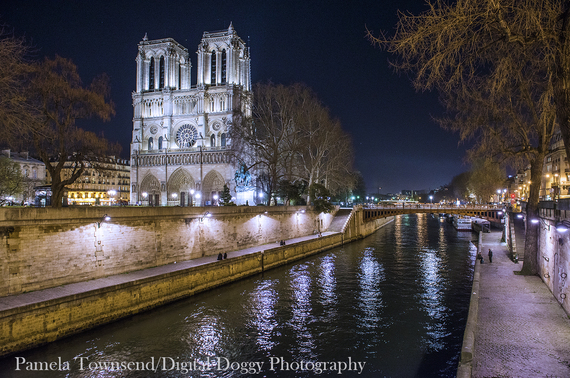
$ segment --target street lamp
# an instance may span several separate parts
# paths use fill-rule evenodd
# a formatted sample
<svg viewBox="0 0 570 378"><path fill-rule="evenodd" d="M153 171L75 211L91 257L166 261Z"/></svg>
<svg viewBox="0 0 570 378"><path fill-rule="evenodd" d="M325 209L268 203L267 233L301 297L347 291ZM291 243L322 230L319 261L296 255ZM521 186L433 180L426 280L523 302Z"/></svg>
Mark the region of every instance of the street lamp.
<svg viewBox="0 0 570 378"><path fill-rule="evenodd" d="M214 203L213 205L217 205L218 198L219 198L217 194L216 193L213 197Z"/></svg>
<svg viewBox="0 0 570 378"><path fill-rule="evenodd" d="M192 189L190 191L190 206L193 206L193 198L195 191L196 190Z"/></svg>
<svg viewBox="0 0 570 378"><path fill-rule="evenodd" d="M115 196L117 192L113 189L111 189L107 191L108 196L109 194L110 201L110 205L112 205L114 200L114 196Z"/></svg>
<svg viewBox="0 0 570 378"><path fill-rule="evenodd" d="M432 203L433 197L432 195L429 196L430 201L430 205Z"/></svg>

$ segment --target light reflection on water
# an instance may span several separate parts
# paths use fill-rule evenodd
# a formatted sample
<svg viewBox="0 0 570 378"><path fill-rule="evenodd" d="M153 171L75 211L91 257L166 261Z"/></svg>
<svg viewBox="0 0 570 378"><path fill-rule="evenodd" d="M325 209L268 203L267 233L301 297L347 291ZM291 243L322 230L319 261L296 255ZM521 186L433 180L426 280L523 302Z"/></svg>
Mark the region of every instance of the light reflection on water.
<svg viewBox="0 0 570 378"><path fill-rule="evenodd" d="M179 377L241 377L256 376L238 363L264 362L263 374L257 376L279 377L312 377L311 372L269 370L270 357L282 357L284 361L356 361L367 362L360 377L451 377L455 375L468 307L474 257L468 248L472 235L457 233L450 225L424 214L397 217L394 222L367 238L290 265L283 267L105 326L18 355L29 361L56 361L60 357L71 364L71 372L14 372L14 356L0 360L0 375L4 377ZM153 357L157 360L163 357L167 368L194 361L198 367L209 367L209 371L160 370L156 373L105 369L78 371L78 359L83 357L85 364L94 363L140 361L148 363ZM234 368L217 371L217 363L236 362ZM329 372L318 376L339 376ZM345 371L344 376L356 376Z"/></svg>

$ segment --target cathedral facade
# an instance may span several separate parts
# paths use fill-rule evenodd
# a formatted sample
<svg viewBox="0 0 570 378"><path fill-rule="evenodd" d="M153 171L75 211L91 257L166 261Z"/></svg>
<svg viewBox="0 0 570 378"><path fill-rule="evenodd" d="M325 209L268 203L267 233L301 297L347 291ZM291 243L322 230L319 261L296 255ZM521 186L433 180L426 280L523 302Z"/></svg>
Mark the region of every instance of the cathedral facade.
<svg viewBox="0 0 570 378"><path fill-rule="evenodd" d="M229 188L232 195L236 196L236 167L232 164L229 131L232 126L238 127L239 119L251 116L251 85L249 49L230 24L229 29L213 32L204 32L197 54L197 70L196 85L192 84L190 56L187 49L171 38L150 40L145 36L138 46L136 81L136 89L132 96L134 112L131 148L131 186L130 203L155 206L175 205L186 206L216 205L225 183ZM246 193L241 192L236 200L239 205L254 197L254 192Z"/></svg>

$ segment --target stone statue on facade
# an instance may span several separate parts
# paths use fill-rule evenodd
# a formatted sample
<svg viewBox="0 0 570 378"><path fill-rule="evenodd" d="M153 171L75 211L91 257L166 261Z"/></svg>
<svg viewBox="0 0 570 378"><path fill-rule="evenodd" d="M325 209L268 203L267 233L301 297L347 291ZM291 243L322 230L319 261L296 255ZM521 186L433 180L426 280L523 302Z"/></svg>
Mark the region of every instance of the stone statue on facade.
<svg viewBox="0 0 570 378"><path fill-rule="evenodd" d="M251 174L246 168L245 164L241 164L239 169L236 171L235 176L236 188L236 192L243 192L247 191L252 190L251 185Z"/></svg>

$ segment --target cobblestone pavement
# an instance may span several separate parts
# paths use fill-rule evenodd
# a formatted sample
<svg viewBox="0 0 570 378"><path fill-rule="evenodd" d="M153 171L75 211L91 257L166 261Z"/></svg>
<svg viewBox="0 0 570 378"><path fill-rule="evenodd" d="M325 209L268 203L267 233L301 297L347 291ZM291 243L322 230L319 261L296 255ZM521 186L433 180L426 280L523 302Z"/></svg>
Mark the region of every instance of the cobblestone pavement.
<svg viewBox="0 0 570 378"><path fill-rule="evenodd" d="M556 377L565 378L570 377L570 319L548 288L538 276L520 276L512 273L521 269L522 263L515 264L509 259L506 245L500 242L501 232L483 234L482 250L485 262L480 266L479 309L476 330L472 376L477 378L490 377ZM493 252L493 262L489 264L488 253L489 247Z"/></svg>

